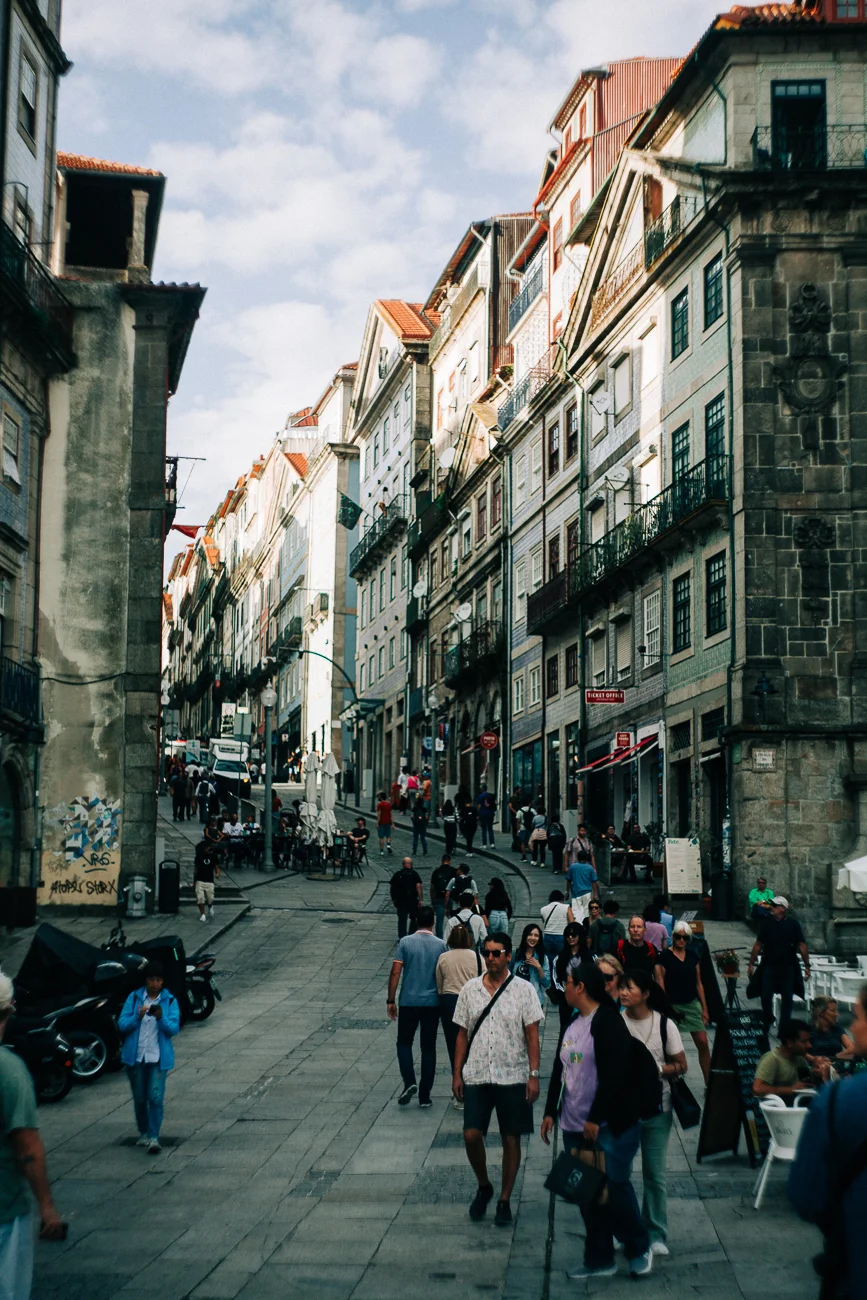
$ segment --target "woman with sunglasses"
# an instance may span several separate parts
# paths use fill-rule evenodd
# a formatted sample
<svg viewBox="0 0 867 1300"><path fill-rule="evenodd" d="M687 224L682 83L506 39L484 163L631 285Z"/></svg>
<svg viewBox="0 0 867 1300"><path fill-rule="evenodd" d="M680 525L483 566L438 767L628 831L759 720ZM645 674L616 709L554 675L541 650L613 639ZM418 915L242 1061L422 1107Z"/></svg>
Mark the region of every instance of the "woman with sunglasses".
<svg viewBox="0 0 867 1300"><path fill-rule="evenodd" d="M687 1073L687 1062L682 1040L673 1016L673 1009L661 987L643 970L628 971L620 985L620 998L625 1011L624 1020L630 1033L647 1047L656 1062L663 1084L661 1113L641 1122L642 1171L644 1190L641 1213L650 1238L652 1254L667 1255L667 1196L666 1175L667 1153L673 1118L671 1091L668 1081Z"/></svg>
<svg viewBox="0 0 867 1300"><path fill-rule="evenodd" d="M634 1188L630 1181L632 1163L640 1143L639 1101L628 1028L609 997L598 963L572 961L566 971L565 997L571 1008L578 1012L563 1034L553 1066L541 1130L542 1139L547 1145L558 1115L565 1149L577 1154L581 1148L599 1149L604 1154L608 1196L605 1204L592 1204L581 1209L586 1229L583 1266L567 1274L572 1279L615 1276L617 1269L614 1253L614 1236L622 1242L632 1276L650 1273L653 1259L648 1232L642 1221Z"/></svg>
<svg viewBox="0 0 867 1300"><path fill-rule="evenodd" d="M531 923L524 928L522 936L511 962L511 970L516 977L524 979L532 984L539 998L540 1004L544 1006L544 992L551 984L550 969L548 959L544 952L541 928L537 924Z"/></svg>
<svg viewBox="0 0 867 1300"><path fill-rule="evenodd" d="M689 947L692 931L688 921L679 921L673 926L672 946L658 955L655 971L656 981L663 989L678 1016L681 1029L690 1033L698 1051L699 1063L706 1085L710 1075L710 1054L706 1029L710 1019L705 992L701 978L698 954Z"/></svg>
<svg viewBox="0 0 867 1300"><path fill-rule="evenodd" d="M621 1005L619 996L620 982L624 975L624 969L616 957L606 955L597 961L597 969L602 973L606 991L619 1009Z"/></svg>
<svg viewBox="0 0 867 1300"><path fill-rule="evenodd" d="M581 961L590 955L586 945L584 931L580 922L573 922L566 926L563 935L564 945L553 964L552 982L553 994L550 999L556 1002L559 1012L561 1033L571 1020L573 1015L573 1008L566 1002L565 993L566 972L570 963L576 960Z"/></svg>

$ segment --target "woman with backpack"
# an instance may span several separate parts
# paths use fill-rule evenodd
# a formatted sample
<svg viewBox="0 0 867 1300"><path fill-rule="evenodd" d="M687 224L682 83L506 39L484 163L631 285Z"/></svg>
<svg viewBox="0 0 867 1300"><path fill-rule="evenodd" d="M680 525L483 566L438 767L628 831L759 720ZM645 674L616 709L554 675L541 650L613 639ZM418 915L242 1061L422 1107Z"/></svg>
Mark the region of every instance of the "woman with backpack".
<svg viewBox="0 0 867 1300"><path fill-rule="evenodd" d="M534 865L544 866L547 843L547 819L543 805L539 802L532 820L532 827L529 838L529 843L532 847L532 858Z"/></svg>
<svg viewBox="0 0 867 1300"><path fill-rule="evenodd" d="M445 842L445 853L451 857L454 856L456 846L458 829L454 802L450 799L446 799L442 808L442 818Z"/></svg>
<svg viewBox="0 0 867 1300"><path fill-rule="evenodd" d="M489 932L510 933L512 913L512 906L510 897L502 880L497 877L491 878L489 889L484 902L484 915Z"/></svg>
<svg viewBox="0 0 867 1300"><path fill-rule="evenodd" d="M624 1019L629 1032L648 1048L656 1063L663 1083L661 1113L641 1121L641 1145L643 1186L642 1219L649 1233L651 1253L668 1256L667 1237L667 1198L666 1175L667 1153L673 1117L670 1080L686 1074L688 1066L682 1040L674 1018L674 1011L661 987L643 970L632 970L625 975L620 986L620 999L625 1011Z"/></svg>
<svg viewBox="0 0 867 1300"><path fill-rule="evenodd" d="M562 874L564 862L564 852L567 839L566 829L560 821L552 819L547 829L547 845L551 855L552 865L552 874Z"/></svg>
<svg viewBox="0 0 867 1300"><path fill-rule="evenodd" d="M513 955L510 968L514 975L531 983L539 998L540 1004L544 1006L544 991L550 987L551 981L549 962L544 952L541 928L537 924L531 923L525 927L520 941Z"/></svg>
<svg viewBox="0 0 867 1300"><path fill-rule="evenodd" d="M569 904L565 902L563 892L555 889L549 895L548 903L541 908L540 915L543 925L543 939L545 951L550 963L554 961L564 946L564 932L567 926L575 921L575 916Z"/></svg>
<svg viewBox="0 0 867 1300"><path fill-rule="evenodd" d="M577 1157L581 1149L600 1150L604 1157L608 1196L604 1204L592 1203L581 1209L586 1229L583 1265L568 1274L571 1279L614 1276L617 1271L614 1253L614 1236L622 1243L631 1276L649 1274L653 1259L648 1232L641 1219L636 1194L630 1180L633 1161L641 1140L641 1111L646 1108L647 1069L635 1067L641 1044L634 1044L624 1020L607 993L603 976L594 963L571 961L567 969L564 992L568 1005L578 1013L563 1032L553 1066L541 1129L542 1140L548 1145L555 1121L559 1117L564 1149ZM652 1060L648 1068L655 1073Z"/></svg>
<svg viewBox="0 0 867 1300"><path fill-rule="evenodd" d="M465 839L467 857L473 857L473 842L478 824L478 812L471 800L467 798L461 810L460 819L460 829Z"/></svg>
<svg viewBox="0 0 867 1300"><path fill-rule="evenodd" d="M533 826L533 822L536 815L536 810L529 800L518 809L517 839L519 844L523 862L527 861L526 852Z"/></svg>

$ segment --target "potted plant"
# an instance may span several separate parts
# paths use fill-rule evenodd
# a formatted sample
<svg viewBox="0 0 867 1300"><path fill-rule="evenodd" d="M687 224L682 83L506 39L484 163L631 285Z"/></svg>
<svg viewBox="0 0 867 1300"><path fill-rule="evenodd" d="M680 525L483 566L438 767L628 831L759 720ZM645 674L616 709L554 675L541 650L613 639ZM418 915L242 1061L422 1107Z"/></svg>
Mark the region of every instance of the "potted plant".
<svg viewBox="0 0 867 1300"><path fill-rule="evenodd" d="M737 951L731 948L717 951L713 954L718 969L723 976L727 978L736 978L739 973L739 957Z"/></svg>

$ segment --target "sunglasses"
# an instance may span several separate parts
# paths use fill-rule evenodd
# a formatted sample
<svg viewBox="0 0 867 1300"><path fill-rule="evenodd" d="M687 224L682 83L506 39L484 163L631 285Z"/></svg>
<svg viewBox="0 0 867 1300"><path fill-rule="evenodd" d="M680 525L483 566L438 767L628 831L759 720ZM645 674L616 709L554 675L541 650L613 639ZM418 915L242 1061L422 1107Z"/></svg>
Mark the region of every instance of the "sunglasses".
<svg viewBox="0 0 867 1300"><path fill-rule="evenodd" d="M603 976L605 983L616 981L618 975L614 974L604 974Z"/></svg>
<svg viewBox="0 0 867 1300"><path fill-rule="evenodd" d="M495 950L485 950L484 955L485 959L493 959L505 955L505 950L500 948Z"/></svg>

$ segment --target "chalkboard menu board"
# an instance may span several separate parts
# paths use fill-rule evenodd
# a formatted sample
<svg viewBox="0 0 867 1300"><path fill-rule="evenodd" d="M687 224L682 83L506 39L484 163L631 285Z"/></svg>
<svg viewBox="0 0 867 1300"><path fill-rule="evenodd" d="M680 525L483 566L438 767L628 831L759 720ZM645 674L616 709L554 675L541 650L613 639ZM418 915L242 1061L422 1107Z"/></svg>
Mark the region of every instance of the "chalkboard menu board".
<svg viewBox="0 0 867 1300"><path fill-rule="evenodd" d="M710 1078L707 1089L698 1144L697 1159L724 1151L737 1152L742 1129L750 1162L754 1167L767 1151L770 1135L759 1108L758 1099L753 1096L752 1087L758 1060L769 1049L760 1011L743 1010L728 1012L719 1021L712 1053Z"/></svg>

